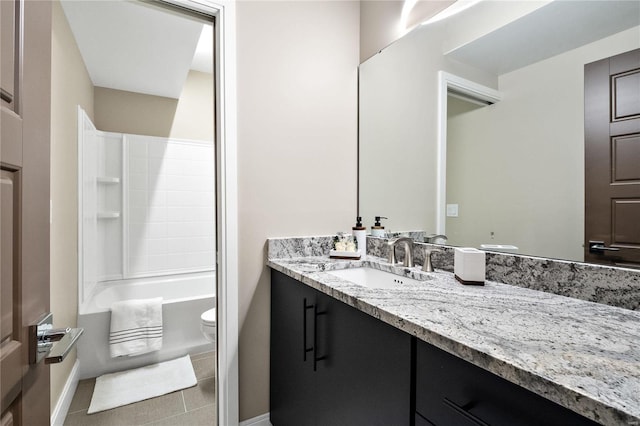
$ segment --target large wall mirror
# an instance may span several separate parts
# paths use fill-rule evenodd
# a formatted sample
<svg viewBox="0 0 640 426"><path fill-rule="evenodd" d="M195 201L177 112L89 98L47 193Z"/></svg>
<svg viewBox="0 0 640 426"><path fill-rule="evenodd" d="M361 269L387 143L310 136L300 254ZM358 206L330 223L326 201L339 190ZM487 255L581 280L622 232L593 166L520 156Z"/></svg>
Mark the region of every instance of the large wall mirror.
<svg viewBox="0 0 640 426"><path fill-rule="evenodd" d="M417 28L360 65L359 213L370 227L375 216L388 216L387 227L392 231L415 230L447 234L449 245L480 247L484 245L514 246L508 250L515 253L584 262L585 173L584 114L584 64L640 48L640 1L497 1L485 0L453 17ZM442 73L497 92L500 101L484 101L464 91L442 90Z"/></svg>

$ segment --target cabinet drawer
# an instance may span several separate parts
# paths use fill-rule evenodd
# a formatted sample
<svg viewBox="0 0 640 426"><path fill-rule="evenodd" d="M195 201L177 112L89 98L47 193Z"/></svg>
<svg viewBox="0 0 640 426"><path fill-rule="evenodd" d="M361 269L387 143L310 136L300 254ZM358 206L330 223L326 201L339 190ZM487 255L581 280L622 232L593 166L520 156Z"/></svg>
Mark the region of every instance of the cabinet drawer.
<svg viewBox="0 0 640 426"><path fill-rule="evenodd" d="M542 425L593 425L597 424L563 407L457 357L426 343L418 341L417 346L416 373L416 411L435 425Z"/></svg>

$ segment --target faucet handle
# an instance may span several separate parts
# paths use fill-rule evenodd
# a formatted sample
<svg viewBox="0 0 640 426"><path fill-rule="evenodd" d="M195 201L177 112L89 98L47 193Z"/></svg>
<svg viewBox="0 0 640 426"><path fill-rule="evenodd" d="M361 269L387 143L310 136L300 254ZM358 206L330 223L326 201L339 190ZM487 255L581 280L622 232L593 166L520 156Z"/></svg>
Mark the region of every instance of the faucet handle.
<svg viewBox="0 0 640 426"><path fill-rule="evenodd" d="M413 267L413 239L406 237L397 237L395 238L389 239L386 243L388 251L388 263L395 265L397 261L395 250L398 244L404 244L405 248L405 256L403 264L404 266Z"/></svg>
<svg viewBox="0 0 640 426"><path fill-rule="evenodd" d="M438 234L429 234L424 237L424 242L426 243L437 244L438 239L439 240L443 240L443 244L447 242L448 239L446 235Z"/></svg>
<svg viewBox="0 0 640 426"><path fill-rule="evenodd" d="M387 259L388 263L394 265L398 262L397 261L395 254L395 245L398 239L396 238L392 238L394 239L391 239L386 242L388 254Z"/></svg>
<svg viewBox="0 0 640 426"><path fill-rule="evenodd" d="M425 248L425 259L423 264L422 271L427 272L434 272L434 270L431 257L432 253L437 252L442 252L442 250L438 249L431 249L427 248L426 250Z"/></svg>

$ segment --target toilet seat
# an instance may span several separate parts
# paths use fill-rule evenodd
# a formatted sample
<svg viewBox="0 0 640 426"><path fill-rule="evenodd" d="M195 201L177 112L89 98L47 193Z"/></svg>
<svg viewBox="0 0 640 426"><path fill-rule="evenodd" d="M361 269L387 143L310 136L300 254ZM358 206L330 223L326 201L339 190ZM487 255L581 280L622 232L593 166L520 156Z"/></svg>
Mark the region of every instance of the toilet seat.
<svg viewBox="0 0 640 426"><path fill-rule="evenodd" d="M209 310L208 310L203 313L202 312L201 318L202 324L208 326L216 326L216 310L217 309L213 308Z"/></svg>

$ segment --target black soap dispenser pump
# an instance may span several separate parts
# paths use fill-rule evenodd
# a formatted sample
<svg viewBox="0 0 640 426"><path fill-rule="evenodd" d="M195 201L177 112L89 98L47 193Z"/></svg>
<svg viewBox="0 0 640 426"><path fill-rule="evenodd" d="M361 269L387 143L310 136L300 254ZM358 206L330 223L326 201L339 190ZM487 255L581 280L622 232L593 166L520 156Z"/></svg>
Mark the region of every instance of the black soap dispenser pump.
<svg viewBox="0 0 640 426"><path fill-rule="evenodd" d="M386 235L384 226L382 226L381 221L381 219L388 219L387 217L377 216L375 216L375 222L371 229L372 230L371 235L374 237L379 237L384 238Z"/></svg>

